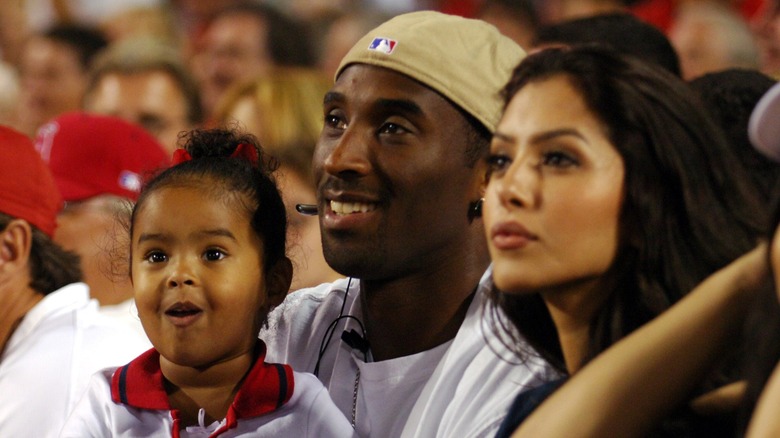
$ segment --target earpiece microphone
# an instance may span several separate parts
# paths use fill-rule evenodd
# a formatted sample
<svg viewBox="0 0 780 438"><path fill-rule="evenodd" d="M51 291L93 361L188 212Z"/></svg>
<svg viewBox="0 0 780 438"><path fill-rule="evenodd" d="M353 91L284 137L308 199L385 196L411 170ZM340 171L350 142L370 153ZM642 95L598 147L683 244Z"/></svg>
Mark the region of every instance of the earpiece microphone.
<svg viewBox="0 0 780 438"><path fill-rule="evenodd" d="M341 338L347 345L362 352L364 356L364 360L367 360L370 347L367 338L365 328L361 321L357 317L350 315L345 315L344 313L350 286L352 282L352 277L349 277L344 293L341 309L337 318L333 320L326 330L325 334L321 342L317 361L314 368L313 375L318 376L321 361L328 346L334 334L336 326L341 319L352 319L357 323L362 333L362 335L353 329L343 331ZM300 211L301 204L295 207Z"/></svg>
<svg viewBox="0 0 780 438"><path fill-rule="evenodd" d="M318 209L317 205L313 204L296 204L296 210L299 214L310 216L314 216L318 214Z"/></svg>
<svg viewBox="0 0 780 438"><path fill-rule="evenodd" d="M355 330L352 329L348 331L346 330L342 332L341 338L344 342L352 348L361 351L365 356L370 349L369 341L364 337L365 333L362 335Z"/></svg>

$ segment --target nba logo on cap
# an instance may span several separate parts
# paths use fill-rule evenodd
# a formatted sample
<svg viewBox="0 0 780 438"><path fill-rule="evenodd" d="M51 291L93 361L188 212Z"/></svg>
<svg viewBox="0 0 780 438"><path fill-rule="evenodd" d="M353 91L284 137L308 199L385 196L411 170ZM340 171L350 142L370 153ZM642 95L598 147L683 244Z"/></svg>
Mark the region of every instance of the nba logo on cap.
<svg viewBox="0 0 780 438"><path fill-rule="evenodd" d="M387 54L391 54L393 51L397 43L397 41L386 38L376 37L372 41L368 48L370 50L378 51Z"/></svg>

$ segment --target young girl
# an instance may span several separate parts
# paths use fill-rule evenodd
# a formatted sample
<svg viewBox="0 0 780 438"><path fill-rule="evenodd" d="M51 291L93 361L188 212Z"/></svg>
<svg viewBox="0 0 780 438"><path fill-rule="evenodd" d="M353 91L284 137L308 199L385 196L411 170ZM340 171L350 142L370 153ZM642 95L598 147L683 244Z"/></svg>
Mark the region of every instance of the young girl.
<svg viewBox="0 0 780 438"><path fill-rule="evenodd" d="M494 302L505 310L511 322L509 333L519 334L565 375L575 374L585 363L680 299L708 275L752 248L763 226L763 210L736 159L683 83L662 71L602 48L552 49L528 57L518 66L505 90L507 106L491 145L491 174L485 198L484 219L493 266ZM520 395L498 436L506 436L563 380Z"/></svg>
<svg viewBox="0 0 780 438"><path fill-rule="evenodd" d="M256 337L269 310L285 298L292 275L291 263L285 255L286 214L279 192L270 173L272 169L251 136L240 136L228 130L190 132L185 148L175 151L174 165L148 182L135 205L130 222L130 252L131 274L139 316L154 348L122 367L96 374L88 391L67 422L61 436L211 436L354 436L352 429L315 376L293 372L287 365L264 363L265 344Z"/></svg>

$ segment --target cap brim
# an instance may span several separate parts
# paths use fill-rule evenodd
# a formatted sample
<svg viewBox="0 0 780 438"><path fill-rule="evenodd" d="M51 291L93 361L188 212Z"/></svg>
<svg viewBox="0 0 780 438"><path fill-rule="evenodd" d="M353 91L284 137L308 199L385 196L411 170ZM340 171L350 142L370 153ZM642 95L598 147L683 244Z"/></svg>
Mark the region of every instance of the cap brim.
<svg viewBox="0 0 780 438"><path fill-rule="evenodd" d="M71 202L79 201L103 194L98 188L89 186L60 177L59 178L55 176L55 182L64 201Z"/></svg>
<svg viewBox="0 0 780 438"><path fill-rule="evenodd" d="M749 137L756 150L774 161L780 162L780 83L777 83L764 94L755 107L752 113L749 121L748 130Z"/></svg>

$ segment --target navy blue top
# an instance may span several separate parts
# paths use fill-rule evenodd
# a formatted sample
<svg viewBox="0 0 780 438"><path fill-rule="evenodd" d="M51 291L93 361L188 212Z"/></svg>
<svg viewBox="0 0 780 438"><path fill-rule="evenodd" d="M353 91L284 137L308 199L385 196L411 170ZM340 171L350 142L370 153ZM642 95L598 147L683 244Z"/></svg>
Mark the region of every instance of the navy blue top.
<svg viewBox="0 0 780 438"><path fill-rule="evenodd" d="M495 438L509 438L512 434L527 417L549 396L562 385L566 382L567 378L566 377L547 382L537 387L521 392L515 399L508 411L506 416L497 433Z"/></svg>

